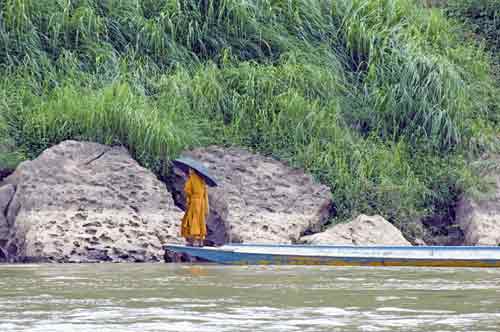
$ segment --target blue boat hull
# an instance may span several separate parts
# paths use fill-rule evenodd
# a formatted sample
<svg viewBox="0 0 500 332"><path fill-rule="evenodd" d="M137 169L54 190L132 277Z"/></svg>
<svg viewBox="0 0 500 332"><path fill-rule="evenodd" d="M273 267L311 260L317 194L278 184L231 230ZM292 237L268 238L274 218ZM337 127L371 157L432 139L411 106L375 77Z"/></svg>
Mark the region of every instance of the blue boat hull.
<svg viewBox="0 0 500 332"><path fill-rule="evenodd" d="M312 254L306 255L265 253L237 252L229 250L219 250L215 248L203 248L174 245L166 245L165 249L176 253L188 255L206 261L220 264L237 265L320 265L343 266L418 266L441 267L500 267L500 259L496 259L496 255L500 258L500 247L489 247L494 254L494 258L475 258L473 253L479 251L473 247L460 247L467 255L470 251L470 257L466 258L440 257L441 258L424 257L420 258L416 257L377 257L368 255L372 247L366 247L365 247L367 254L363 256L319 255L314 255L315 248L319 248L323 249L328 247L311 247ZM388 250L395 247L373 247ZM446 251L445 247L438 247L437 251ZM395 248L404 253L406 248ZM296 246L302 250L305 246ZM267 246L270 248L275 248L279 246ZM285 246L292 249L294 246ZM262 246L264 251L266 246ZM409 249L414 251L419 249Z"/></svg>

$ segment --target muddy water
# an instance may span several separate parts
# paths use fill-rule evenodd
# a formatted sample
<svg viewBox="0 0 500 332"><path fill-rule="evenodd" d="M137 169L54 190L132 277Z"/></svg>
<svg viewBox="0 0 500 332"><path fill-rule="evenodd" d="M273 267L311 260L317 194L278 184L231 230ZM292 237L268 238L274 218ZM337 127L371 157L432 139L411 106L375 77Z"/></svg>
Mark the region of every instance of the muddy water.
<svg viewBox="0 0 500 332"><path fill-rule="evenodd" d="M500 269L354 268L318 267L231 267L206 265L142 264L96 264L92 265L0 265L0 331L41 331L45 332L72 331L206 331L424 331L428 332L485 331L500 332Z"/></svg>

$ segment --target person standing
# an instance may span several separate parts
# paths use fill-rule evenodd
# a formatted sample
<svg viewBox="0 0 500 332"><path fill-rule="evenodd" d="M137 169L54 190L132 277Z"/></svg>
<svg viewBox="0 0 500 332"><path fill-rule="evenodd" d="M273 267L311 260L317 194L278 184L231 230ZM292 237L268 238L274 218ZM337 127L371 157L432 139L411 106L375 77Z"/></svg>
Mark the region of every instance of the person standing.
<svg viewBox="0 0 500 332"><path fill-rule="evenodd" d="M208 215L209 211L208 191L204 179L191 168L188 169L188 178L184 186L184 190L186 197L186 210L181 222L181 236L185 238L188 244L194 246L202 246L205 238L207 234L207 230L205 221Z"/></svg>

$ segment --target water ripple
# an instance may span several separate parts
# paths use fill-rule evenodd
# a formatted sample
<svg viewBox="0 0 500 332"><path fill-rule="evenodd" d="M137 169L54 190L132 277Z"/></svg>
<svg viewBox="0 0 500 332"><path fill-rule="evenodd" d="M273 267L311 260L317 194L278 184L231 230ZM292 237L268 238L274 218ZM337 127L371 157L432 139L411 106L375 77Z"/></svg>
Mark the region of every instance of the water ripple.
<svg viewBox="0 0 500 332"><path fill-rule="evenodd" d="M500 271L488 269L430 269L291 267L235 267L151 264L98 264L94 265L0 265L0 331L17 332L69 332L74 331L93 332L122 331L127 332L188 331L223 332L227 331L314 332L380 331L433 332L500 332Z"/></svg>

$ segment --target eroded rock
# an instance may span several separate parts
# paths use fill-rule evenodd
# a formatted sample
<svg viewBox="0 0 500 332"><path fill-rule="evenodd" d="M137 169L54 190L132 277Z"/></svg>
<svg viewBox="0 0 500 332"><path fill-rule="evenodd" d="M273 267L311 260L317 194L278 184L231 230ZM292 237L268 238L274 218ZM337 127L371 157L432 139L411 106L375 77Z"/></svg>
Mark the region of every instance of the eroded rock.
<svg viewBox="0 0 500 332"><path fill-rule="evenodd" d="M494 162L495 164L490 175L492 177L494 185L493 192L485 198L481 199L466 197L462 197L457 205L456 216L456 222L463 231L465 238L465 245L491 245L496 246L500 245L500 160L498 157Z"/></svg>
<svg viewBox="0 0 500 332"><path fill-rule="evenodd" d="M352 221L335 225L323 232L307 236L301 237L300 242L308 244L353 245L392 245L407 246L412 245L403 236L399 230L381 216L376 215L374 216L360 215Z"/></svg>
<svg viewBox="0 0 500 332"><path fill-rule="evenodd" d="M166 242L179 242L179 227L182 211L174 205L173 199L163 183L132 159L124 148L110 147L94 143L70 141L66 141L43 152L37 159L20 164L15 173L7 178L6 182L16 185L17 190L8 208L7 221L12 227L12 237L10 245L11 257L15 255L15 260L46 260L60 262L128 261L163 261L164 251L161 246Z"/></svg>
<svg viewBox="0 0 500 332"><path fill-rule="evenodd" d="M331 202L331 193L328 187L315 182L312 177L301 170L291 168L276 160L251 153L242 149L232 148L208 147L187 152L182 155L201 161L218 180L219 186L209 189L210 213L207 223L209 230L209 241L211 233L219 237L215 242L223 240L227 242L291 243L296 241L305 233L319 231L328 218ZM182 205L184 200L183 196L184 174L177 170L171 180L171 189L177 202Z"/></svg>

